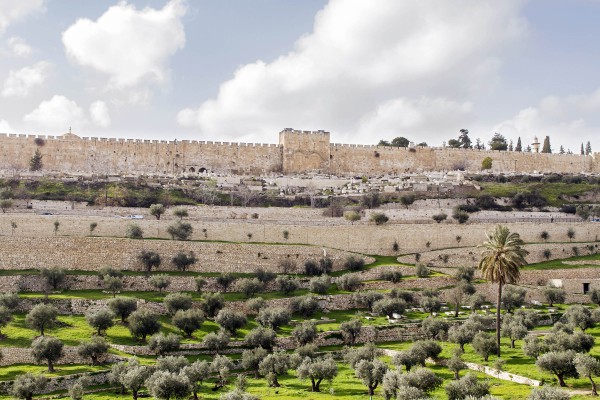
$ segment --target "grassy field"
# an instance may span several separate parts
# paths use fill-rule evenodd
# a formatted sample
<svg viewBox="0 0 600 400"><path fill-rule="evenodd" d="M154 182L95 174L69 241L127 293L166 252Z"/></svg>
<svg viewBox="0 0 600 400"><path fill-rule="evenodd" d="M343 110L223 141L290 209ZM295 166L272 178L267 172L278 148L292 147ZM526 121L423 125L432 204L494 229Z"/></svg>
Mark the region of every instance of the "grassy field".
<svg viewBox="0 0 600 400"><path fill-rule="evenodd" d="M514 197L517 193L530 192L536 191L548 200L550 206L560 206L565 203L563 197L570 197L579 196L591 191L597 189L597 185L591 185L584 183L577 184L571 183L542 183L538 182L526 183L503 183L481 182L480 184L483 189L482 193L496 197Z"/></svg>
<svg viewBox="0 0 600 400"><path fill-rule="evenodd" d="M600 268L600 264L586 263L586 261L600 261L600 254L589 254L591 255L580 256L563 259L558 259L550 260L538 263L530 264L521 268L524 270L540 270L563 269L586 268ZM567 264L563 261L572 262L576 262L576 264Z"/></svg>

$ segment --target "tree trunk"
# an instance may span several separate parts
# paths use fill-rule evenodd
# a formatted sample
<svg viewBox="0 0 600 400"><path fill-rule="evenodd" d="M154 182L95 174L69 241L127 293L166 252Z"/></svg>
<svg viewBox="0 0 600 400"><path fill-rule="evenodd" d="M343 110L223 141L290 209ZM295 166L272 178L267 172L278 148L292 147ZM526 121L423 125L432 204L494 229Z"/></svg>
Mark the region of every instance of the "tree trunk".
<svg viewBox="0 0 600 400"><path fill-rule="evenodd" d="M369 396L373 396L374 394L374 389L373 387L369 385L368 388L369 392Z"/></svg>
<svg viewBox="0 0 600 400"><path fill-rule="evenodd" d="M459 380L460 378L458 369L457 371L454 371L454 378L455 380Z"/></svg>
<svg viewBox="0 0 600 400"><path fill-rule="evenodd" d="M591 382L592 386L592 396L596 396L598 395L597 390L596 384L595 383L590 374L589 378Z"/></svg>
<svg viewBox="0 0 600 400"><path fill-rule="evenodd" d="M54 369L53 364L51 360L48 360L47 362L48 368L48 372L54 372Z"/></svg>
<svg viewBox="0 0 600 400"><path fill-rule="evenodd" d="M316 391L319 392L320 392L320 385L322 381L322 378L321 378L317 380L316 385Z"/></svg>
<svg viewBox="0 0 600 400"><path fill-rule="evenodd" d="M132 390L132 394L133 400L137 400L138 398L138 391L136 390Z"/></svg>
<svg viewBox="0 0 600 400"><path fill-rule="evenodd" d="M280 385L278 381L277 376L276 374L273 374L272 386L275 387L280 387Z"/></svg>
<svg viewBox="0 0 600 400"><path fill-rule="evenodd" d="M515 349L513 348L515 348L515 343L516 339L512 339L511 337L511 348Z"/></svg>
<svg viewBox="0 0 600 400"><path fill-rule="evenodd" d="M457 318L459 314L459 304L457 301L455 307L454 317Z"/></svg>
<svg viewBox="0 0 600 400"><path fill-rule="evenodd" d="M559 382L559 386L562 387L566 387L566 384L563 377L563 374L557 374L557 377Z"/></svg>
<svg viewBox="0 0 600 400"><path fill-rule="evenodd" d="M314 378L311 378L311 380L312 392L316 392L318 391L318 387L317 386Z"/></svg>
<svg viewBox="0 0 600 400"><path fill-rule="evenodd" d="M197 391L193 391L193 398L194 400L198 400L198 396Z"/></svg>
<svg viewBox="0 0 600 400"><path fill-rule="evenodd" d="M496 316L496 329L497 351L497 356L500 357L501 355L501 350L500 346L501 342L501 329L500 325L501 307L502 284L503 283L499 282L498 285L497 307Z"/></svg>

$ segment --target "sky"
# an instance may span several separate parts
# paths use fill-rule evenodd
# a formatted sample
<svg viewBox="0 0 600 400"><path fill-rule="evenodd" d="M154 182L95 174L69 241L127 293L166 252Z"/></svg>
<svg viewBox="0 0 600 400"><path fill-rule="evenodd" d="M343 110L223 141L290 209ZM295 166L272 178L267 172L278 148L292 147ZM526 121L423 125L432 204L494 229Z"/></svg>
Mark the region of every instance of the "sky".
<svg viewBox="0 0 600 400"><path fill-rule="evenodd" d="M524 146L548 135L555 152L560 146L578 153L582 142L590 141L595 151L600 145L600 0L130 0L126 1L0 0L0 133L60 135L70 130L79 136L277 143L277 133L285 128L330 131L333 143L373 144L399 136L436 146L459 135L459 129L468 129L472 138L488 142L496 131L515 143L520 136Z"/></svg>

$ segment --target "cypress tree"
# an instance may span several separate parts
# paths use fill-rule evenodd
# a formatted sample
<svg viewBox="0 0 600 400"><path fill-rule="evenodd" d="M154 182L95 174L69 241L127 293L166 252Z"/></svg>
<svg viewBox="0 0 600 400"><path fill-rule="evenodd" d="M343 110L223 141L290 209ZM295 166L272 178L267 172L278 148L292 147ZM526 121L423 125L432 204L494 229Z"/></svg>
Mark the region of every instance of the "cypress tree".
<svg viewBox="0 0 600 400"><path fill-rule="evenodd" d="M550 141L549 136L546 136L544 140L542 150L541 152L544 153L552 153L552 150L550 146Z"/></svg>
<svg viewBox="0 0 600 400"><path fill-rule="evenodd" d="M587 155L591 155L592 151L591 144L589 140L586 145L586 147L585 154ZM583 144L582 145L583 147Z"/></svg>
<svg viewBox="0 0 600 400"><path fill-rule="evenodd" d="M521 139L520 136L517 141L516 148L515 146L515 151L520 152L522 152L522 148Z"/></svg>
<svg viewBox="0 0 600 400"><path fill-rule="evenodd" d="M564 148L561 144L559 152L560 154L564 154L565 152Z"/></svg>
<svg viewBox="0 0 600 400"><path fill-rule="evenodd" d="M584 155L585 154L584 149L584 145L582 141L581 146L581 155Z"/></svg>
<svg viewBox="0 0 600 400"><path fill-rule="evenodd" d="M31 157L30 162L30 170L33 171L37 171L41 170L43 166L42 161L42 157L41 152L37 148L33 156Z"/></svg>

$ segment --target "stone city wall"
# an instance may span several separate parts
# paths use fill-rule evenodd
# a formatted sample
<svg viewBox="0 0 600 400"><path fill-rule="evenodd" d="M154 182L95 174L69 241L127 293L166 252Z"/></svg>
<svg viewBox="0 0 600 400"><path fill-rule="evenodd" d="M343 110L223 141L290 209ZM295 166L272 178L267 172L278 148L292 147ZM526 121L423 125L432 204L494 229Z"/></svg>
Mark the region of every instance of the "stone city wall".
<svg viewBox="0 0 600 400"><path fill-rule="evenodd" d="M565 173L600 172L598 153L588 156L573 154L551 154L426 147L408 148L396 148L379 146L331 144L329 132L320 131L314 132L286 129L279 133L279 145L181 140L170 141L127 139L83 138L68 133L63 136L44 136L5 134L0 135L0 169L7 173L11 171L27 170L30 159L38 147L43 157L44 171L72 173L123 174L169 174L212 172L240 174L304 173L309 172L332 173L338 175L365 174L396 174L406 172L465 169L469 171L480 171L483 158L489 157L493 159L492 172L561 172Z"/></svg>

